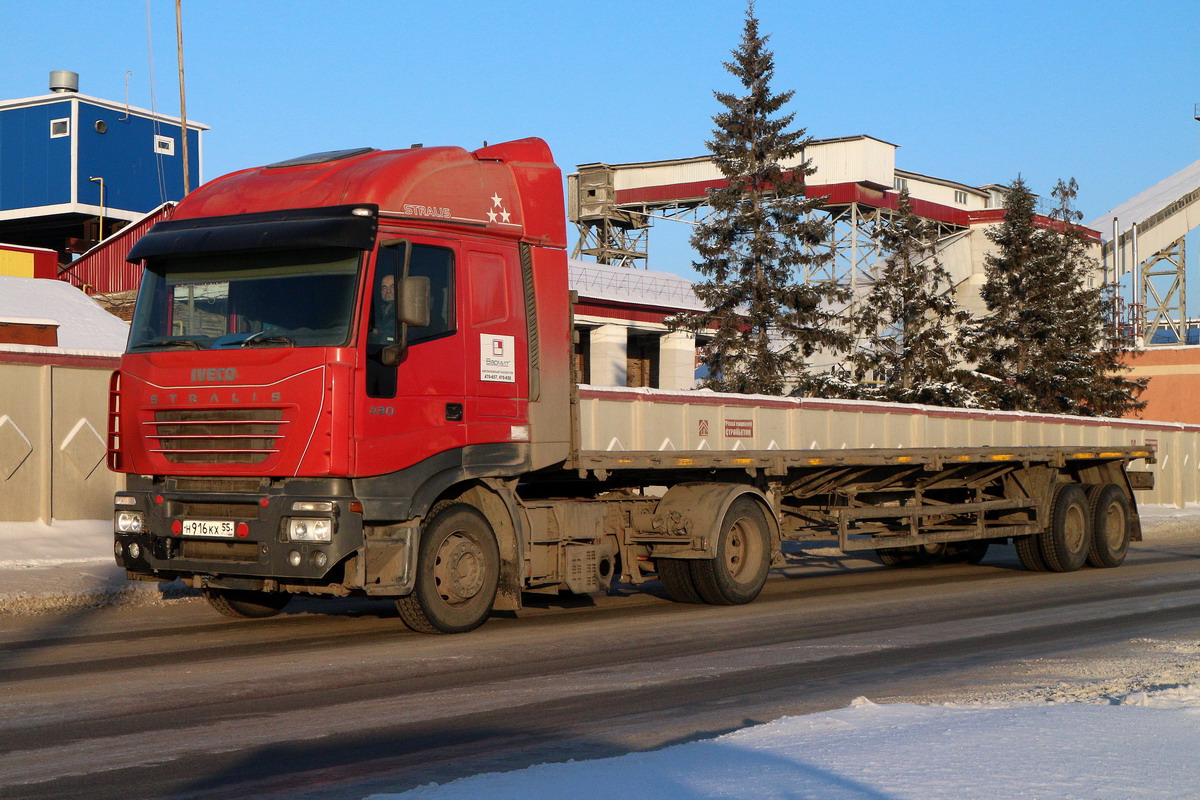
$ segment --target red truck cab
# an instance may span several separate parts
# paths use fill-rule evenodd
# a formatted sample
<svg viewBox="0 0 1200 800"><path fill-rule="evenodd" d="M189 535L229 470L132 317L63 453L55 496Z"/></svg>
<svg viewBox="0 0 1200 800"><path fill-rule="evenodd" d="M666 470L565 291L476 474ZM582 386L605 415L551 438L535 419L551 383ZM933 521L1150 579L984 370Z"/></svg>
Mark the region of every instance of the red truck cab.
<svg viewBox="0 0 1200 800"><path fill-rule="evenodd" d="M291 591L409 595L420 522L446 487L468 480L506 480L565 461L569 449L570 331L561 176L544 141L529 138L469 152L455 147L333 151L237 172L208 183L181 201L172 220L156 224L133 248L128 259L146 264L127 351L114 378L109 437L109 467L128 474L128 489L116 497L116 557L134 579L188 579L228 613L266 614ZM458 601L474 598L473 564L487 553L459 551Z"/></svg>

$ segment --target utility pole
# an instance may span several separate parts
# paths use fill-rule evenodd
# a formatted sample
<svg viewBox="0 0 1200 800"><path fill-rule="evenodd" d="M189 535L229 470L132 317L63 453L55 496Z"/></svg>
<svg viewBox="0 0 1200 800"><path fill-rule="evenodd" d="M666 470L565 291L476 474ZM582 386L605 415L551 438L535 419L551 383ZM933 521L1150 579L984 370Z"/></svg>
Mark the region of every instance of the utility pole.
<svg viewBox="0 0 1200 800"><path fill-rule="evenodd" d="M183 188L185 197L190 191L190 173L188 135L186 109L184 70L183 40L181 10L181 0L175 0L175 6L177 37L177 50L180 102L180 111L182 138L183 177Z"/></svg>

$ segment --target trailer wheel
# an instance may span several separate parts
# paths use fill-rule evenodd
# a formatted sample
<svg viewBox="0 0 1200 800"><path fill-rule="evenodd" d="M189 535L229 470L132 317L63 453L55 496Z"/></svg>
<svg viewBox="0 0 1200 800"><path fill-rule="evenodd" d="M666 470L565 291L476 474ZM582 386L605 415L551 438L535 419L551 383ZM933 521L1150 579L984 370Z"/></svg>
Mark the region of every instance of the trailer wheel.
<svg viewBox="0 0 1200 800"><path fill-rule="evenodd" d="M1130 544L1132 512L1128 496L1120 485L1110 484L1094 484L1088 488L1087 496L1093 529L1092 543L1087 558L1087 564L1094 567L1117 567L1124 561Z"/></svg>
<svg viewBox="0 0 1200 800"><path fill-rule="evenodd" d="M499 553L495 537L490 525L480 512L466 504L456 503L434 508L430 524L425 529L419 546L415 589L411 595L397 599L396 605L403 622L414 631L424 633L463 633L479 627L487 618L493 606L499 579Z"/></svg>
<svg viewBox="0 0 1200 800"><path fill-rule="evenodd" d="M238 590L211 588L205 588L201 592L211 606L223 615L238 618L267 618L279 614L291 599L291 594L284 592L268 592L248 590Z"/></svg>
<svg viewBox="0 0 1200 800"><path fill-rule="evenodd" d="M876 548L874 552L882 565L890 567L913 567L922 563L915 547Z"/></svg>
<svg viewBox="0 0 1200 800"><path fill-rule="evenodd" d="M698 591L692 576L691 565L688 560L659 558L655 560L655 564L659 578L666 590L669 597L676 602L683 603L700 604L705 602Z"/></svg>
<svg viewBox="0 0 1200 800"><path fill-rule="evenodd" d="M1093 538L1091 509L1084 491L1079 484L1059 484L1052 499L1050 524L1039 542L1041 554L1048 570L1055 572L1067 572L1077 570L1083 566L1092 547Z"/></svg>
<svg viewBox="0 0 1200 800"><path fill-rule="evenodd" d="M1035 534L1013 537L1013 542L1016 553L1023 568L1029 571L1042 572L1047 571L1048 567L1042 556L1039 541L1044 534Z"/></svg>
<svg viewBox="0 0 1200 800"><path fill-rule="evenodd" d="M972 540L968 541L951 543L948 547L947 560L975 565L981 563L989 550L990 544L988 540Z"/></svg>
<svg viewBox="0 0 1200 800"><path fill-rule="evenodd" d="M705 603L717 605L735 605L749 603L757 597L765 583L770 563L770 527L761 506L752 499L743 496L732 502L721 523L715 557L709 560L695 560L691 562L691 571L696 590Z"/></svg>

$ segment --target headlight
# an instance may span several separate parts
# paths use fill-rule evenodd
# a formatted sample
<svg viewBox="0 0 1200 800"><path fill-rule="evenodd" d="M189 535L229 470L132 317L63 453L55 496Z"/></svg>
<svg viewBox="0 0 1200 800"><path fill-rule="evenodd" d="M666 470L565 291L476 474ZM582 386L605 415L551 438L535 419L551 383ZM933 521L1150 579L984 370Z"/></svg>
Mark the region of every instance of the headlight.
<svg viewBox="0 0 1200 800"><path fill-rule="evenodd" d="M141 533L144 529L144 515L140 512L127 512L123 511L118 513L115 520L115 530L119 533Z"/></svg>
<svg viewBox="0 0 1200 800"><path fill-rule="evenodd" d="M305 518L303 519L289 519L288 524L288 537L290 541L323 542L331 542L333 520L328 518Z"/></svg>

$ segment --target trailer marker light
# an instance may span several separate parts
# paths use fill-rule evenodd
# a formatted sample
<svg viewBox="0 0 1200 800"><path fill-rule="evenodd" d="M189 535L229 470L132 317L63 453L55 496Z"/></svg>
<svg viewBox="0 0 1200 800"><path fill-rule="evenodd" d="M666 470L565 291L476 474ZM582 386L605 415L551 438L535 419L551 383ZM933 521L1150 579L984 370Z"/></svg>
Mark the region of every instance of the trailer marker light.
<svg viewBox="0 0 1200 800"><path fill-rule="evenodd" d="M999 454L990 456L991 460L996 461L1007 461L1013 459L1013 454Z"/></svg>
<svg viewBox="0 0 1200 800"><path fill-rule="evenodd" d="M1079 452L1071 455L1070 458L1079 459L1094 458L1096 454L1092 453Z"/></svg>
<svg viewBox="0 0 1200 800"><path fill-rule="evenodd" d="M753 463L753 459L747 458L738 458L734 459L734 463L741 465L748 465Z"/></svg>
<svg viewBox="0 0 1200 800"><path fill-rule="evenodd" d="M956 461L965 462L971 460L971 456L965 455L955 456L954 459Z"/></svg>
<svg viewBox="0 0 1200 800"><path fill-rule="evenodd" d="M1119 457L1124 454L1116 452L1101 452L1098 457L1105 458L1112 458Z"/></svg>
<svg viewBox="0 0 1200 800"><path fill-rule="evenodd" d="M170 528L172 534L176 535L180 535L182 532L182 522L177 519L176 520L172 520Z"/></svg>
<svg viewBox="0 0 1200 800"><path fill-rule="evenodd" d="M692 458L677 458L676 462L678 466L689 466L695 463Z"/></svg>
<svg viewBox="0 0 1200 800"><path fill-rule="evenodd" d="M824 462L821 458L810 458L806 460L808 464L813 466L820 465Z"/></svg>
<svg viewBox="0 0 1200 800"><path fill-rule="evenodd" d="M1134 457L1148 457L1151 453L1148 451L1136 451L1131 454Z"/></svg>
<svg viewBox="0 0 1200 800"><path fill-rule="evenodd" d="M247 523L243 522L239 522L236 526L236 536L239 538L247 538L249 534L249 527Z"/></svg>
<svg viewBox="0 0 1200 800"><path fill-rule="evenodd" d="M908 463L912 461L914 457L908 456L898 456L895 460L899 463Z"/></svg>

